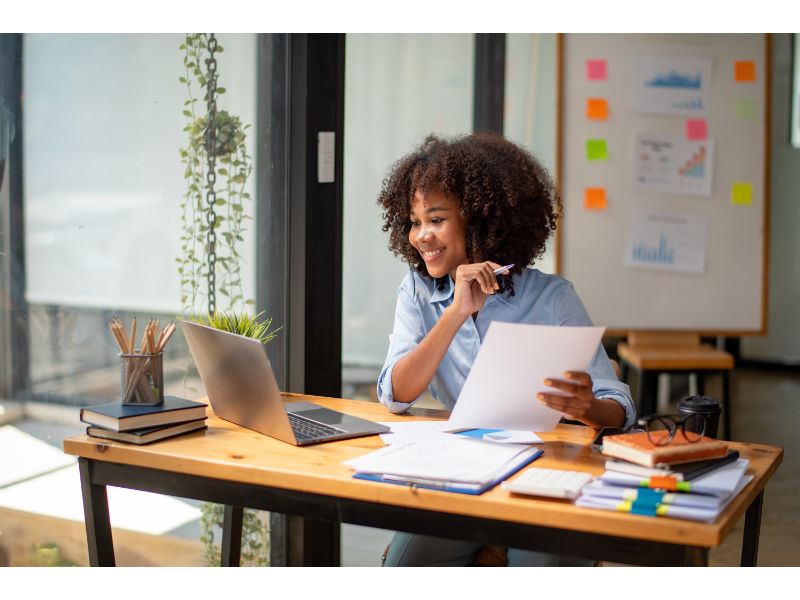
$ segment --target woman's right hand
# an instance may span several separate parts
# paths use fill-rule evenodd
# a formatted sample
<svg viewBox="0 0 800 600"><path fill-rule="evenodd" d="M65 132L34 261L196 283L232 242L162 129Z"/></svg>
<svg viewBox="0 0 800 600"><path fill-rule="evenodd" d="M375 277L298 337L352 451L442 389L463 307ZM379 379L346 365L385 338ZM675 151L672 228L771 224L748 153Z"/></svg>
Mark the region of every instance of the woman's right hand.
<svg viewBox="0 0 800 600"><path fill-rule="evenodd" d="M455 278L455 287L453 307L459 314L466 317L480 310L483 306L488 295L493 294L499 287L494 270L503 266L490 260L479 263L461 265L457 267Z"/></svg>

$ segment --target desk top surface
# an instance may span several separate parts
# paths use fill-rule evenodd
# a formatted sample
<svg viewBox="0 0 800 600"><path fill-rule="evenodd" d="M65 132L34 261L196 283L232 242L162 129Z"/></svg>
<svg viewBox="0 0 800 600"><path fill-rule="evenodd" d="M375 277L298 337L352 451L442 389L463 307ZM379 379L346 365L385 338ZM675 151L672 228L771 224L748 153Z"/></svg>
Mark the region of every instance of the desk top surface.
<svg viewBox="0 0 800 600"><path fill-rule="evenodd" d="M479 496L473 496L352 479L352 471L341 462L384 446L378 435L302 447L296 447L215 417L209 408L208 429L141 446L82 436L65 439L63 448L66 453L94 460L152 468L181 473L412 508L517 522L535 525L711 548L720 544L743 514L754 497L761 492L782 460L783 449L770 446L730 442L730 446L750 461L748 472L755 478L713 524L670 518L657 518L575 507L570 501L545 499L512 495L498 486ZM604 471L604 457L589 447L595 430L582 426L560 424L554 432L542 433L544 454L533 464L538 467L579 470L598 475ZM390 415L382 405L370 402L288 394L284 394L286 401L308 400L330 408L376 421L398 421L447 419L447 411L414 408L404 415Z"/></svg>

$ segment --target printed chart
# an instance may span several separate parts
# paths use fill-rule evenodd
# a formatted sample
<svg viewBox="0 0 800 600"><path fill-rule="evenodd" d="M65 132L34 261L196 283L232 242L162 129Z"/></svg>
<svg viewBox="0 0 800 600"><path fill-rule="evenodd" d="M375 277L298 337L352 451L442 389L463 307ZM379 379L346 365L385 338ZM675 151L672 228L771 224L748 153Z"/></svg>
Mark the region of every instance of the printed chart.
<svg viewBox="0 0 800 600"><path fill-rule="evenodd" d="M665 134L638 134L635 141L633 173L634 177L634 188L640 191L653 191L674 194L701 196L711 196L713 175L713 140L709 139L696 141Z"/></svg>
<svg viewBox="0 0 800 600"><path fill-rule="evenodd" d="M694 273L703 273L705 269L709 218L705 215L657 212L633 209L627 236L625 266L659 270Z"/></svg>
<svg viewBox="0 0 800 600"><path fill-rule="evenodd" d="M710 59L681 58L635 57L632 64L632 107L635 112L676 116L704 116L708 115L712 63Z"/></svg>

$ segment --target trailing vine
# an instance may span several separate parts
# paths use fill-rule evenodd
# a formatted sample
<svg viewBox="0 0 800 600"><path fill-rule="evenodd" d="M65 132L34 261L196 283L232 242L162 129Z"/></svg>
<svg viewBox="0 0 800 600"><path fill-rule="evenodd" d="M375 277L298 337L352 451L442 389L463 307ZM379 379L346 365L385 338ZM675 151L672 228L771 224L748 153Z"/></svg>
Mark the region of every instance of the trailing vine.
<svg viewBox="0 0 800 600"><path fill-rule="evenodd" d="M215 110L213 135L208 135L209 115L202 110L209 99L209 44L212 34L196 33L187 35L179 49L183 51L184 74L178 80L187 87L188 98L184 101L183 114L188 120L183 130L187 135L187 146L179 150L187 186L181 202L181 255L176 259L181 286L181 302L184 315L192 316L204 314L209 303L216 305L216 298L209 298L206 291L209 276L208 257L211 252L216 255L215 273L216 289L226 300L227 307L234 311L256 303L243 297L240 244L244 241L245 222L252 219L244 207L252 201L251 194L245 191L245 185L252 172L252 158L246 149L246 133L251 124L242 125L240 118L224 110ZM211 180L215 182L213 191L216 197L212 219L217 240L213 248L207 239L209 228L209 210L204 197L209 177L208 155L213 156L214 170ZM224 95L227 89L217 85L214 90L217 95ZM225 49L217 44L213 52L222 53ZM211 147L206 142L213 139Z"/></svg>

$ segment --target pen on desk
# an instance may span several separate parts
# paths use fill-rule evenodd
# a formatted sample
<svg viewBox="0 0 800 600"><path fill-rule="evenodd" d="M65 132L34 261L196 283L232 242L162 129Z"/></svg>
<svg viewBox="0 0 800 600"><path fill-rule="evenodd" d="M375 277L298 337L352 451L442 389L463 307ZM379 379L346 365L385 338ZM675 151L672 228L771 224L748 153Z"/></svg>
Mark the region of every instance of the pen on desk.
<svg viewBox="0 0 800 600"><path fill-rule="evenodd" d="M508 270L513 267L515 267L513 263L502 267L499 267L492 272L496 275L500 274Z"/></svg>

